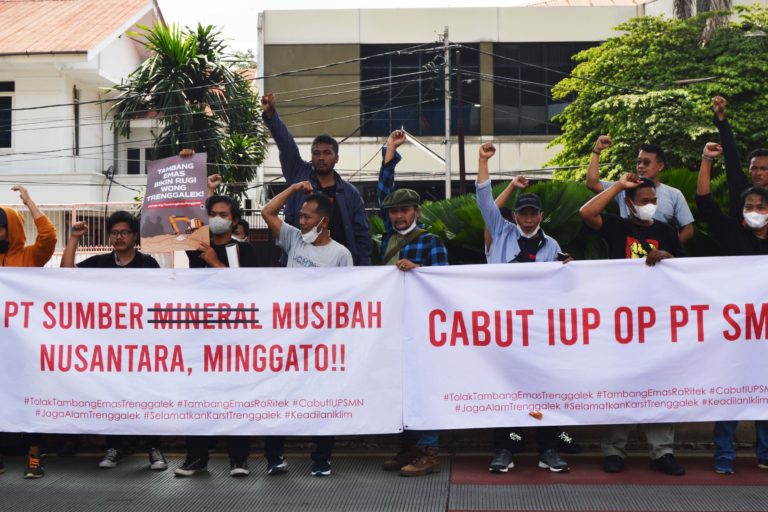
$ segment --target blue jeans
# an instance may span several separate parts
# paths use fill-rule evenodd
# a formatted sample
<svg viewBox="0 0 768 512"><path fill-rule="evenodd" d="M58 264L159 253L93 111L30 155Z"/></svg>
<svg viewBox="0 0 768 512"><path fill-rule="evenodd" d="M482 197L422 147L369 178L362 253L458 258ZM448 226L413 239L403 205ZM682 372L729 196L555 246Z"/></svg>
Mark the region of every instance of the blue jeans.
<svg viewBox="0 0 768 512"><path fill-rule="evenodd" d="M717 421L714 426L714 432L715 458L724 458L731 461L735 460L736 454L733 442L738 422L736 421ZM756 439L756 453L758 460L764 461L768 459L768 420L763 420L759 421L755 421Z"/></svg>
<svg viewBox="0 0 768 512"><path fill-rule="evenodd" d="M439 431L433 430L424 431L410 430L404 430L402 436L402 441L404 444L409 442L414 443L418 446L422 447L437 448L439 447Z"/></svg>

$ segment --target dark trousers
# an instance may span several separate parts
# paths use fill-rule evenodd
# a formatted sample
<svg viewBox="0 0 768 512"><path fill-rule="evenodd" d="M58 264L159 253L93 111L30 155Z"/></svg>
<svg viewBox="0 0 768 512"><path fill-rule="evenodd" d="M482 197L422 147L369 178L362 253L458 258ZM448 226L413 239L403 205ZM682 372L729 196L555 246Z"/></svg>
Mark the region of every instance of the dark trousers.
<svg viewBox="0 0 768 512"><path fill-rule="evenodd" d="M250 436L225 436L230 461L239 463L245 462L250 452ZM187 436L185 440L186 441L187 455L188 459L201 459L206 465L210 457L208 452L210 436Z"/></svg>
<svg viewBox="0 0 768 512"><path fill-rule="evenodd" d="M114 449L119 451L123 450L125 437L120 435L104 435L105 441L106 449ZM154 448L157 449L161 449L161 436L142 436L142 440L144 447L147 451Z"/></svg>
<svg viewBox="0 0 768 512"><path fill-rule="evenodd" d="M331 459L332 451L335 444L335 436L313 436L313 441L315 444L315 450L311 454L312 460L320 460L325 461ZM265 436L264 441L264 454L268 461L273 461L278 459L283 456L284 452L285 436Z"/></svg>
<svg viewBox="0 0 768 512"><path fill-rule="evenodd" d="M547 426L534 428L537 446L540 455L550 449L557 450L558 442L559 427ZM515 430L508 428L496 428L493 432L493 442L494 450L506 449L514 453L520 451L522 447L521 442L516 442L509 438L509 434Z"/></svg>

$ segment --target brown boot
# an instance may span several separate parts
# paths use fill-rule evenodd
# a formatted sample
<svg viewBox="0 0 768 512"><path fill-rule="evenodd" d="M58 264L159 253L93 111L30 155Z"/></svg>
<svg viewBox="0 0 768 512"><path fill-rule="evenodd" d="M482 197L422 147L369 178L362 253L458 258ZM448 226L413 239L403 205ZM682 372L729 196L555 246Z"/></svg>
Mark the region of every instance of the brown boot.
<svg viewBox="0 0 768 512"><path fill-rule="evenodd" d="M420 476L441 471L438 458L438 448L427 447L423 449L423 453L420 457L401 469L399 474L402 476Z"/></svg>
<svg viewBox="0 0 768 512"><path fill-rule="evenodd" d="M382 465L383 470L388 471L398 471L422 455L422 452L413 443L409 443L405 444L402 444L397 454L392 457L385 460Z"/></svg>

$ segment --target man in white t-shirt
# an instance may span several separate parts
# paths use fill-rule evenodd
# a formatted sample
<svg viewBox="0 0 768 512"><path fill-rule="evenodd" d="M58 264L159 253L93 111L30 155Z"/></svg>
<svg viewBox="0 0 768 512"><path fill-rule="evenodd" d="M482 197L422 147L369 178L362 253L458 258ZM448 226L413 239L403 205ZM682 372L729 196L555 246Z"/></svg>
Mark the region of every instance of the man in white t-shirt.
<svg viewBox="0 0 768 512"><path fill-rule="evenodd" d="M332 239L329 227L330 220L333 213L333 206L330 198L321 193L315 193L308 180L291 185L271 200L262 210L262 215L273 234L277 237L277 245L288 255L287 267L327 267L352 266L353 262L350 250ZM297 192L308 194L299 214L300 230L283 221L278 214L290 197Z"/></svg>
<svg viewBox="0 0 768 512"><path fill-rule="evenodd" d="M659 177L666 164L665 153L660 146L653 144L643 144L640 148L637 159L636 172L640 178L648 178L654 183L657 200L657 209L654 215L654 219L671 225L677 230L681 243L685 243L692 238L694 233L693 226L694 219L683 193L678 189L662 184ZM599 180L599 160L601 152L612 145L611 137L600 134L593 149L586 177L586 186L594 192L599 193L612 186L613 182ZM624 199L623 190L615 199L619 207L621 218L630 218Z"/></svg>
<svg viewBox="0 0 768 512"><path fill-rule="evenodd" d="M346 247L332 239L329 226L333 211L333 205L330 198L321 193L316 193L308 180L293 184L272 199L262 210L262 216L277 240L277 244L287 255L287 267L334 267L353 266L353 256ZM331 436L314 436L316 447L311 456L313 462L311 476L329 476L331 472L330 460L335 438ZM287 472L287 463L284 456L284 436L267 436L265 440L265 456L267 460L267 471L270 476ZM299 217L299 229L281 220L278 214L290 197L297 192L308 194L300 210Z"/></svg>

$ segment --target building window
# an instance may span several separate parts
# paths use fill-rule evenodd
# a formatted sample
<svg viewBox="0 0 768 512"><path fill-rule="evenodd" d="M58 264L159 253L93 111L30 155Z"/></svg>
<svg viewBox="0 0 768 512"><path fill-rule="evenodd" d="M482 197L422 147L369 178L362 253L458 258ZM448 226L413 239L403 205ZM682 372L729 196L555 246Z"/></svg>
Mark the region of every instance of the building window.
<svg viewBox="0 0 768 512"><path fill-rule="evenodd" d="M579 42L577 43L498 43L494 45L494 135L555 135L560 133L560 127L551 120L553 116L562 112L568 102L552 99L551 88L565 77L562 73L570 73L575 66L572 56L581 51L600 43Z"/></svg>
<svg viewBox="0 0 768 512"><path fill-rule="evenodd" d="M361 45L361 57L367 60L361 61L361 136L386 136L394 130L403 127L411 134L425 136L440 136L445 134L444 81L442 70L442 49L432 52L408 52L400 54L392 53L369 59L367 57L412 47L416 45ZM463 76L463 106L465 133L471 135L480 133L479 98L479 62L478 45L469 45L461 53ZM456 86L455 73L452 73L452 85L451 130L455 133L459 109L455 96ZM418 74L430 63L435 63L438 71ZM455 65L453 51L450 62Z"/></svg>
<svg viewBox="0 0 768 512"><path fill-rule="evenodd" d="M132 175L147 174L147 169L146 165L148 161L152 160L152 148L129 148L126 149L126 168L127 174Z"/></svg>
<svg viewBox="0 0 768 512"><path fill-rule="evenodd" d="M13 99L12 95L15 90L15 82L0 82L0 148L12 148L12 137Z"/></svg>

